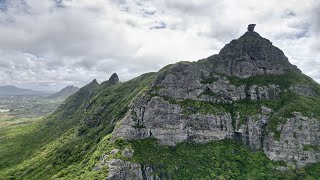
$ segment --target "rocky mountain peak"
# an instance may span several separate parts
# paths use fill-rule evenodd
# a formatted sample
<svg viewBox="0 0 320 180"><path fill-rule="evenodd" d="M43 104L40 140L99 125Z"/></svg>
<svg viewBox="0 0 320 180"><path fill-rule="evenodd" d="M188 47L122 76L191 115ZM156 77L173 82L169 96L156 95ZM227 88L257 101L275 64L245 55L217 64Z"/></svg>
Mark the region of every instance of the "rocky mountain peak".
<svg viewBox="0 0 320 180"><path fill-rule="evenodd" d="M101 88L105 88L115 84L119 83L119 78L117 74L115 73L114 73L110 76L109 80L105 81L101 83Z"/></svg>
<svg viewBox="0 0 320 180"><path fill-rule="evenodd" d="M88 84L92 84L99 85L99 84L95 78L91 83Z"/></svg>
<svg viewBox="0 0 320 180"><path fill-rule="evenodd" d="M257 74L281 74L285 71L291 70L292 71L300 72L300 70L289 62L287 57L284 54L282 50L273 45L271 41L261 36L256 32L254 30L254 24L250 24L248 27L248 31L239 38L234 40L233 40L222 48L219 53L220 56L227 61L231 61L237 64L242 64L243 66L237 68L244 68L248 67L253 66L257 69L262 72Z"/></svg>
<svg viewBox="0 0 320 180"><path fill-rule="evenodd" d="M108 81L113 84L115 84L119 82L119 78L117 74L115 73L113 73L110 77Z"/></svg>
<svg viewBox="0 0 320 180"><path fill-rule="evenodd" d="M234 40L233 40L222 48L219 53L221 55L236 57L241 57L248 56L254 60L271 60L275 57L277 58L275 59L287 60L287 59L282 51L278 48L272 45L272 44L269 40L262 37L256 32L254 32L253 27L252 28L249 24L248 31L239 38ZM271 55L274 54L272 58Z"/></svg>

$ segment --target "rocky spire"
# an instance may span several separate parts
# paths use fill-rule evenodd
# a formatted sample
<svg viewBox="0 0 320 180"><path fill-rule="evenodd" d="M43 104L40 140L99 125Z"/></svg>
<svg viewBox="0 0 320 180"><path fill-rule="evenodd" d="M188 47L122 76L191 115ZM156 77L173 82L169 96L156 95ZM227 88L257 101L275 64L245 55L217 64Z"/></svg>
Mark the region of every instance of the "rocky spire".
<svg viewBox="0 0 320 180"><path fill-rule="evenodd" d="M96 79L93 79L91 83L89 84L99 84Z"/></svg>
<svg viewBox="0 0 320 180"><path fill-rule="evenodd" d="M247 30L250 32L254 32L254 27L255 29L256 24L249 24Z"/></svg>
<svg viewBox="0 0 320 180"><path fill-rule="evenodd" d="M110 77L108 81L112 84L115 84L119 82L119 79L117 74L115 73L113 73Z"/></svg>
<svg viewBox="0 0 320 180"><path fill-rule="evenodd" d="M115 73L114 73L110 76L109 80L105 81L101 83L101 87L105 87L103 88L111 86L115 84L119 83L119 78L117 74Z"/></svg>

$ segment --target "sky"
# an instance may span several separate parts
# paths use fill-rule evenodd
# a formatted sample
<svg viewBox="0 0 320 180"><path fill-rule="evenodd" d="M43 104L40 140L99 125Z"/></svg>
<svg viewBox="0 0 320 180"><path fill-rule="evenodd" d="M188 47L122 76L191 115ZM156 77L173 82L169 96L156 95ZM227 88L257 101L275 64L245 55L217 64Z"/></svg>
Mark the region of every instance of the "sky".
<svg viewBox="0 0 320 180"><path fill-rule="evenodd" d="M290 62L296 65L307 75L320 82L320 0L314 0L271 0L265 1L253 0L109 0L0 0L0 86L9 84L21 87L47 91L56 91L68 85L82 86L96 79L100 82L107 80L112 73L116 72L121 81L126 81L146 72L157 71L166 65L180 61L195 61L218 53L225 44L245 33L248 24L253 23L257 24L255 31L264 37L272 41L274 45L283 50Z"/></svg>

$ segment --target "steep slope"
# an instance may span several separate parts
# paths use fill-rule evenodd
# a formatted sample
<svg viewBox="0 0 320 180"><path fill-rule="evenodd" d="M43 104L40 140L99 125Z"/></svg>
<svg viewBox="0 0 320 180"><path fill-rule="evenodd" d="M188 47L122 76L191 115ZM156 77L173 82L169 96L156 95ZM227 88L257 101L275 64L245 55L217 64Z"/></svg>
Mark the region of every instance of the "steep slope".
<svg viewBox="0 0 320 180"><path fill-rule="evenodd" d="M58 92L49 96L48 98L51 99L55 99L60 98L64 99L68 97L73 94L79 90L79 88L74 86L68 86L62 89Z"/></svg>
<svg viewBox="0 0 320 180"><path fill-rule="evenodd" d="M57 138L78 124L79 120L70 118L71 113L75 117L76 112L85 101L91 96L93 91L99 84L95 80L93 82L85 86L72 96L67 99L54 113L35 124L31 124L25 127L24 131L20 133L12 139L7 139L14 143L12 149L1 149L1 156L0 171L4 171L8 167L16 165L24 160L28 158L40 148L53 140ZM13 132L16 129L12 128Z"/></svg>
<svg viewBox="0 0 320 180"><path fill-rule="evenodd" d="M94 81L67 99L54 114L50 116L34 135L45 133L54 137L42 144L42 148L33 153L32 157L19 164L12 165L0 174L0 178L35 179L192 179L293 179L316 178L320 176L319 152L320 86L310 78L306 76L295 66L290 63L281 50L273 46L271 42L263 38L257 32L247 32L237 40L233 40L222 49L219 54L194 62L182 62L167 66L158 72L145 74L126 82L120 83L117 75L113 74L108 81L99 84Z"/></svg>
<svg viewBox="0 0 320 180"><path fill-rule="evenodd" d="M114 75L110 80L103 85L99 85L95 80L68 98L57 110L57 111L43 121L36 130L22 137L22 138L28 142L34 137L41 138L32 144L41 141L41 145L34 148L36 150L31 158L17 165L12 165L1 170L0 177L6 178L31 179L47 179L55 175L60 176L59 172L70 168L77 168L77 171L84 173L80 170L85 168L101 139L105 136L112 132L115 124L115 119L121 119L127 111L128 105L137 94L149 85L154 78L154 73L148 73L125 83L121 83L114 81Z"/></svg>

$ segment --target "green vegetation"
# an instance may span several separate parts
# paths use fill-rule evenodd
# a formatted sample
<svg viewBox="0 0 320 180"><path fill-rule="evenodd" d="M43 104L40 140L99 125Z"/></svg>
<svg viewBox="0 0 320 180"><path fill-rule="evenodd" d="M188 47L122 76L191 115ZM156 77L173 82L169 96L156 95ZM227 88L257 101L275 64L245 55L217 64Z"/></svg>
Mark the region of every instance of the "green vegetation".
<svg viewBox="0 0 320 180"><path fill-rule="evenodd" d="M64 99L48 99L42 96L20 95L22 96L3 96L0 100L1 107L8 109L12 109L8 112L0 113L0 172L8 168L18 164L27 159L41 147L51 140L61 135L64 129L59 128L50 130L48 125L49 119L53 119L54 115L47 117L43 121L43 116L53 112L61 103Z"/></svg>
<svg viewBox="0 0 320 180"><path fill-rule="evenodd" d="M310 176L318 178L317 180L319 179L320 175L320 162L317 163L308 165L304 168L305 170Z"/></svg>
<svg viewBox="0 0 320 180"><path fill-rule="evenodd" d="M30 145L28 153L22 151L22 147L17 153L23 158L13 158L14 154L8 149L4 149L4 154L9 154L14 161L13 163L8 163L1 167L0 172L0 179L8 178L25 179L50 179L51 176L63 177L68 175L80 173L90 175L94 174L98 176L95 172L91 172L91 163L90 158L96 151L104 137L112 132L116 122L124 116L127 111L130 102L140 93L146 90L148 85L154 80L154 73L148 73L127 82L122 83L96 90L95 86L91 88L86 87L78 92L67 100L56 112L41 121L23 135L19 136L20 139L13 139L14 145L24 147L25 144ZM73 104L79 108L73 108L70 104Z"/></svg>
<svg viewBox="0 0 320 180"><path fill-rule="evenodd" d="M268 159L264 153L260 151L254 152L250 151L243 145L233 140L226 140L213 142L204 144L181 143L176 146L166 146L160 145L153 139L131 141L134 152L132 161L145 166L151 167L155 170L155 174L164 177L170 177L170 179L290 179L300 177L303 179L314 179L318 177L317 170L313 167L316 165L311 165L307 172L303 169L285 172L280 172L275 169L276 166L286 166L286 162L273 162Z"/></svg>
<svg viewBox="0 0 320 180"><path fill-rule="evenodd" d="M228 76L227 78L229 79L230 83L238 86L243 85L251 86L253 85L257 85L259 86L271 84L279 85L282 90L284 90L288 89L292 85L303 85L305 84L311 86L315 91L316 93L320 95L320 88L318 84L313 80L309 77L303 74L295 72L289 71L285 73L280 75L262 75L252 76L248 78L240 78L232 76Z"/></svg>
<svg viewBox="0 0 320 180"><path fill-rule="evenodd" d="M293 117L293 112L301 112L302 114L303 115L308 117L320 119L320 98L319 96L313 97L302 96L291 92L289 92L281 94L279 99L275 100L277 107L269 120L268 127L268 129L274 132L275 136L276 139L280 139L280 132L277 131L277 126L286 122L287 118L289 118Z"/></svg>
<svg viewBox="0 0 320 180"><path fill-rule="evenodd" d="M1 170L12 165L17 163L24 159L29 157L33 153L33 149L39 147L37 143L37 137L33 137L33 139L26 140L24 137L35 130L37 127L37 123L41 118L33 118L31 119L10 119L9 124L1 125L0 126L0 169ZM1 119L0 122L4 122Z"/></svg>
<svg viewBox="0 0 320 180"><path fill-rule="evenodd" d="M233 76L227 76L223 74L220 73L212 74L210 78L202 80L201 83L206 84L210 84L218 80L216 76L226 76L230 83L231 84L238 86L245 85L248 87L250 87L254 85L262 86L272 84L279 85L279 87L283 90L287 90L293 85L308 85L315 91L317 95L320 95L320 86L311 78L301 73L299 73L292 71L288 71L283 74L277 75L259 75L253 76L246 78L241 78Z"/></svg>
<svg viewBox="0 0 320 180"><path fill-rule="evenodd" d="M304 151L320 151L320 146L312 145L304 145L303 148Z"/></svg>
<svg viewBox="0 0 320 180"><path fill-rule="evenodd" d="M183 113L187 115L193 114L197 114L197 113L205 115L213 114L214 115L218 114L222 112L225 112L225 110L222 105L221 107L219 104L208 102L197 101L189 99L182 101L176 101L173 103L178 104L183 108ZM171 102L172 104L172 101Z"/></svg>

